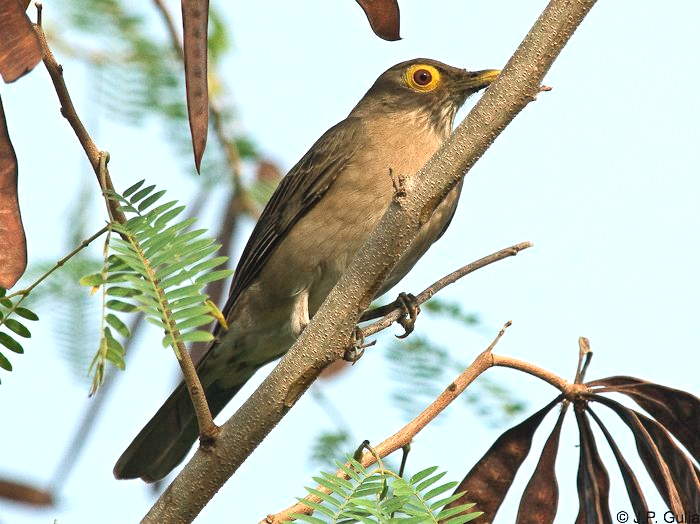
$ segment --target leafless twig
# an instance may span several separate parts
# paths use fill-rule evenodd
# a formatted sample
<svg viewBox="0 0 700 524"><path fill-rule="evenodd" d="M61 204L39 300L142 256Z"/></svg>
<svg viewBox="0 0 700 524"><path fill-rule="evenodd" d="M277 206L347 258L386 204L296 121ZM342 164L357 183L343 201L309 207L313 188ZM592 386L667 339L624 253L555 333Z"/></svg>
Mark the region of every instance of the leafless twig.
<svg viewBox="0 0 700 524"><path fill-rule="evenodd" d="M42 52L43 62L51 78L61 106L61 113L69 123L83 148L94 171L103 194L106 190L115 191L108 171L104 162L105 153L99 150L77 114L63 76L63 68L56 60L49 46L42 28L40 24L35 24L34 28L38 36ZM111 200L107 200L109 215L119 222L124 222L125 218L117 203ZM41 13L41 4L37 4L37 10Z"/></svg>
<svg viewBox="0 0 700 524"><path fill-rule="evenodd" d="M457 281L463 277L475 271L493 263L518 254L520 252L533 246L532 242L522 242L489 255L466 265L438 280L415 297L417 305L423 304L445 287ZM360 322L383 316L380 320L362 328L362 336L367 337L385 329L398 320L404 313L399 303L394 302L387 305L369 311L361 317Z"/></svg>

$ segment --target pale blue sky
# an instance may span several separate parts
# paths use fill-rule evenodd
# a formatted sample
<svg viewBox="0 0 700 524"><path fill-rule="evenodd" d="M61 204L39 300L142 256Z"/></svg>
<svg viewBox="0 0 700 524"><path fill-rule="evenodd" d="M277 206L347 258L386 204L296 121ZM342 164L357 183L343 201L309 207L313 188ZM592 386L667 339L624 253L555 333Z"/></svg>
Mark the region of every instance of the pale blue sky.
<svg viewBox="0 0 700 524"><path fill-rule="evenodd" d="M553 88L518 116L468 176L461 203L450 230L397 289L415 291L462 264L518 241L533 240L535 248L470 276L443 294L482 315L486 329L476 332L436 329L436 324L419 321L417 331L432 334L466 361L481 351L506 319L515 322L496 351L529 360L570 379L575 369L578 335L589 336L595 354L588 378L627 374L698 393L700 335L696 329L700 283L697 274L700 182L697 122L700 116L698 63L700 4L690 0L669 3L634 0L600 0L545 79ZM303 0L287 2L269 1L226 3L236 48L222 69L240 113L240 125L253 136L264 152L288 169L325 129L344 117L381 71L401 60L422 56L473 69L502 67L546 3L497 0L402 2L402 42L388 43L371 36L361 10L351 1ZM174 358L157 343L158 334L151 330L126 371L57 507L42 512L4 504L0 508L0 523L136 522L151 505L151 494L139 481L115 482L110 471L119 453L171 390ZM31 261L60 258L64 231L56 231L77 187L90 173L77 143L60 115L47 74L41 67L19 83L0 87L20 165L21 195ZM88 400L86 385L76 383L45 328L40 323L24 355L13 358L14 373L3 373L0 397L2 416L0 475L39 484L48 480ZM294 502L315 472L307 462L307 445L328 420L307 395L203 511L199 522L253 522ZM195 188L157 126L128 128L95 115L85 70L78 64L66 61L66 77L80 111L96 130L97 143L111 152L114 182L122 188L145 176L185 202ZM353 396L344 413L359 437L377 443L400 427L403 418L389 403L382 348L373 348L348 375L324 387L338 404ZM409 462L413 469L439 464L451 479L459 480L497 436L460 403L452 406L442 423L418 435ZM559 464L560 522L571 522L576 514L575 475L578 452L572 417L565 426ZM532 412L555 395L553 388L506 369L488 373L530 402ZM498 522L512 522L520 492L552 422L548 419ZM629 509L623 486L605 445L600 446L612 477L611 510ZM635 455L633 443L620 426L611 425L631 458ZM260 373L224 412L225 419L262 378ZM649 494L650 510L663 511L659 497ZM46 2L45 17L52 18L50 2Z"/></svg>

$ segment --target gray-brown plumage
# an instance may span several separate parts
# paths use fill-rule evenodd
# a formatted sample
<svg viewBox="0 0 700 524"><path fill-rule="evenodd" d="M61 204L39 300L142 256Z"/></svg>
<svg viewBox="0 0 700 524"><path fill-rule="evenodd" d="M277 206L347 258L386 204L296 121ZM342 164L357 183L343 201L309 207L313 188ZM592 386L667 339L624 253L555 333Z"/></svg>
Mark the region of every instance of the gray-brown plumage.
<svg viewBox="0 0 700 524"><path fill-rule="evenodd" d="M382 74L346 118L325 133L283 179L266 206L242 254L236 270L224 312L230 325L228 331L216 330L216 340L197 367L213 415L217 415L258 368L284 354L301 333L386 210L394 193L392 175L410 176L418 171L451 133L455 113L468 96L487 86L499 72L493 70L470 72L427 59L417 59L395 65ZM197 422L184 384L179 386L121 456L114 469L116 478L139 478L152 482L162 478L184 459L197 436ZM461 184L452 190L434 213L386 281L378 295L392 288L443 233L455 212Z"/></svg>

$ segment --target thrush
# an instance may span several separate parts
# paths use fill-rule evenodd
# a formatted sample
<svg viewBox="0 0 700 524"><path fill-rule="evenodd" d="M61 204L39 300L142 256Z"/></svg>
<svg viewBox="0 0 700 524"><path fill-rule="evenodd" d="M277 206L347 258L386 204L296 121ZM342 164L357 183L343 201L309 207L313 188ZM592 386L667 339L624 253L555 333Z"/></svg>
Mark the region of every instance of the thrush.
<svg viewBox="0 0 700 524"><path fill-rule="evenodd" d="M398 64L383 72L346 118L325 132L282 180L263 211L240 257L224 310L229 329L215 328L215 340L196 368L212 413L215 417L259 368L283 355L302 332L387 209L394 194L396 176L411 177L425 164L451 133L455 114L469 96L488 86L498 74L498 70L468 71L428 59L415 59ZM141 478L148 481L160 480L184 459L198 435L197 420L184 382L177 388L119 458L113 472L118 479ZM434 242L442 236L455 213L462 183L453 188L424 224L412 244L385 281L377 296L382 295L400 281Z"/></svg>

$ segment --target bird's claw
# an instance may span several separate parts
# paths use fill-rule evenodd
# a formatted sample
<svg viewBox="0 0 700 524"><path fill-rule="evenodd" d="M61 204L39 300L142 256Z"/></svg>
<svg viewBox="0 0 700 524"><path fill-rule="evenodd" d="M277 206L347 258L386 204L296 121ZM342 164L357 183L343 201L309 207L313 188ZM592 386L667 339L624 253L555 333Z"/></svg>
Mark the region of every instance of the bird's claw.
<svg viewBox="0 0 700 524"><path fill-rule="evenodd" d="M400 335L394 335L398 338L401 339L405 338L413 332L417 316L420 312L420 308L414 295L409 293L401 292L398 297L397 300L398 305L403 309L403 315L396 320L404 329L404 333Z"/></svg>
<svg viewBox="0 0 700 524"><path fill-rule="evenodd" d="M358 326L356 326L353 332L351 341L344 354L343 359L353 364L359 360L363 355L366 348L375 344L376 340L372 341L369 343L365 343L364 331Z"/></svg>

